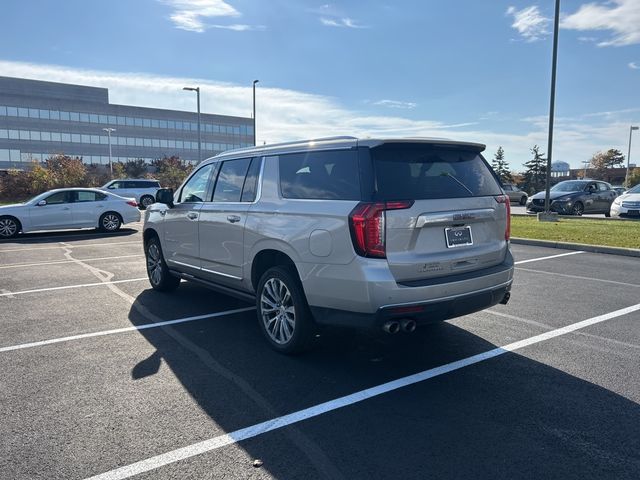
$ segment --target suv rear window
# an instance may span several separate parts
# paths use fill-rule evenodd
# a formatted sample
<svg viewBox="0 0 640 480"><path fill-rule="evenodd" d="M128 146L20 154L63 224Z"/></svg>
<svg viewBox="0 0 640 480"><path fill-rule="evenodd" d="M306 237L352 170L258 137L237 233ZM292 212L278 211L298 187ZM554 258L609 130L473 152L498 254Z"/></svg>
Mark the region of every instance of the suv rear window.
<svg viewBox="0 0 640 480"><path fill-rule="evenodd" d="M386 144L370 150L376 179L376 197L381 200L420 199L433 199L501 195L501 189L489 167L477 151L465 150L434 145L398 144Z"/></svg>
<svg viewBox="0 0 640 480"><path fill-rule="evenodd" d="M338 151L322 151L280 155L279 159L280 181L281 192L284 198L299 199L355 200L361 198L357 152L353 150L340 150Z"/></svg>

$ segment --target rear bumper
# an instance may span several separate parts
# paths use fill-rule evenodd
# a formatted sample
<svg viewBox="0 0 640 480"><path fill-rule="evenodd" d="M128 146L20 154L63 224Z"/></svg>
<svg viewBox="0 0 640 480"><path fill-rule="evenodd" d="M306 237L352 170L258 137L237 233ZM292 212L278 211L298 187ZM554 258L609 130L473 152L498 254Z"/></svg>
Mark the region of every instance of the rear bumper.
<svg viewBox="0 0 640 480"><path fill-rule="evenodd" d="M123 222L123 224L130 223L139 222L141 219L141 214L139 210L137 208L135 209L132 208L122 212Z"/></svg>
<svg viewBox="0 0 640 480"><path fill-rule="evenodd" d="M510 289L513 277L513 258L507 249L505 261L501 264L478 271L401 284L397 283L390 272L385 260L369 259L358 257L349 265L327 265L311 268L303 264L297 264L309 305L319 324L370 327L380 325L390 318L413 318L420 323L443 320L470 313L487 308L499 302Z"/></svg>
<svg viewBox="0 0 640 480"><path fill-rule="evenodd" d="M493 306L501 302L511 288L511 281L503 285L474 293L428 302L422 302L395 307L383 307L373 314L368 314L318 307L310 307L315 320L320 325L370 329L381 329L386 322L392 320L411 319L415 321L418 326L442 321L477 312Z"/></svg>

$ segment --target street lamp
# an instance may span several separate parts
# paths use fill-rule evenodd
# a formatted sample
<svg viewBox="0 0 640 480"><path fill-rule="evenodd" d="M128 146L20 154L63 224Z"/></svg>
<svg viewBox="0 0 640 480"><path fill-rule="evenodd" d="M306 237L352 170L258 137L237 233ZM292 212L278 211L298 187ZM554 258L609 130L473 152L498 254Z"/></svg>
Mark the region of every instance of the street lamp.
<svg viewBox="0 0 640 480"><path fill-rule="evenodd" d="M111 135L111 133L116 131L116 129L114 128L103 128L102 130L106 132L107 132L108 136L109 159L110 176L113 178L112 157Z"/></svg>
<svg viewBox="0 0 640 480"><path fill-rule="evenodd" d="M549 131L548 136L547 159L546 179L545 202L544 210L546 215L550 213L550 188L551 170L552 156L553 134L554 115L555 103L556 73L557 60L558 38L559 19L560 9L560 0L555 0L555 6L554 29L553 43L552 64L551 93L549 116Z"/></svg>
<svg viewBox="0 0 640 480"><path fill-rule="evenodd" d="M254 142L254 146L256 146L257 145L256 140L256 84L260 81L256 79L256 80L253 81L253 122Z"/></svg>
<svg viewBox="0 0 640 480"><path fill-rule="evenodd" d="M634 130L638 130L640 128L637 126L630 126L629 137L628 153L627 158L627 165L625 179L625 187L628 188L630 187L629 182L629 170L631 151L631 147L632 133Z"/></svg>
<svg viewBox="0 0 640 480"><path fill-rule="evenodd" d="M198 135L198 164L201 160L201 131L200 108L200 87L183 87L183 90L188 91L195 91L197 95L197 113Z"/></svg>

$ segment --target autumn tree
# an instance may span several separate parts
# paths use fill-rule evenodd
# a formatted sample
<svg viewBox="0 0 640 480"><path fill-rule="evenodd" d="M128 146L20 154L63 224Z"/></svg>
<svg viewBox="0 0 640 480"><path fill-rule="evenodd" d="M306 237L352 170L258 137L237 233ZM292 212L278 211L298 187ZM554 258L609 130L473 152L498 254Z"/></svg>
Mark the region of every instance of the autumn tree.
<svg viewBox="0 0 640 480"><path fill-rule="evenodd" d="M626 188L630 188L639 184L640 184L640 168L633 168L629 173L628 181L626 187Z"/></svg>
<svg viewBox="0 0 640 480"><path fill-rule="evenodd" d="M194 166L176 156L172 156L154 160L153 160L151 165L156 169L156 173L148 175L158 180L163 187L173 188L177 188L192 170Z"/></svg>
<svg viewBox="0 0 640 480"><path fill-rule="evenodd" d="M546 163L547 161L543 153L540 153L538 145L534 145L531 151L534 157L523 165L528 169L523 173L524 180L523 185L523 189L530 195L540 191L544 188L546 179L546 169L547 171Z"/></svg>
<svg viewBox="0 0 640 480"><path fill-rule="evenodd" d="M595 153L590 160L589 168L593 170L593 176L598 179L610 181L611 176L608 170L612 168L620 167L624 165L625 155L617 149L609 149L608 151Z"/></svg>
<svg viewBox="0 0 640 480"><path fill-rule="evenodd" d="M50 188L57 188L85 186L87 172L86 167L81 158L77 157L73 158L65 155L60 154L49 157L45 163L50 179ZM38 168L37 164L32 171Z"/></svg>
<svg viewBox="0 0 640 480"><path fill-rule="evenodd" d="M125 173L128 178L140 178L144 177L147 172L147 164L144 159L139 158L134 160L132 159L124 163L124 169Z"/></svg>
<svg viewBox="0 0 640 480"><path fill-rule="evenodd" d="M512 183L513 181L512 175L509 169L508 163L504 157L504 151L501 145L495 153L491 165L492 167L502 183Z"/></svg>

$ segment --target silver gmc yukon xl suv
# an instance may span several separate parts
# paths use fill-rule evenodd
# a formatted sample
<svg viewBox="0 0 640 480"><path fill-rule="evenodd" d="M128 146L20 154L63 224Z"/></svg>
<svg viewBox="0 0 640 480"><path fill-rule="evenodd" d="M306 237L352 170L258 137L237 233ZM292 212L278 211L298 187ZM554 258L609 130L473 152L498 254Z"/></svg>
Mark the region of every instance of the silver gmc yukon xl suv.
<svg viewBox="0 0 640 480"><path fill-rule="evenodd" d="M414 330L416 326L468 314L508 301L513 277L513 260L509 246L510 224L509 200L481 153L485 145L441 139L362 139L338 137L242 149L224 153L200 163L177 191L162 188L145 214L144 245L148 275L153 289L168 292L178 287L181 279L197 282L222 292L256 302L259 325L270 345L280 352L293 353L307 348L317 326L326 325L381 329L389 333Z"/></svg>

